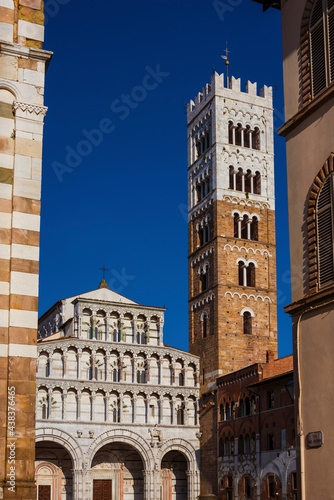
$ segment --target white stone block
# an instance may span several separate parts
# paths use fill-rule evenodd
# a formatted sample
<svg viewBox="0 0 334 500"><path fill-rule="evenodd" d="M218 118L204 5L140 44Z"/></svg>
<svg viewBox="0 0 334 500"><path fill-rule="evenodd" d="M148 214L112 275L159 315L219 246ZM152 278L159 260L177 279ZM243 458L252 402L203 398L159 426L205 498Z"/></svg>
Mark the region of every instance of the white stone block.
<svg viewBox="0 0 334 500"><path fill-rule="evenodd" d="M9 138L13 136L15 121L14 123L14 119L6 118L1 117L1 136L4 137Z"/></svg>
<svg viewBox="0 0 334 500"><path fill-rule="evenodd" d="M10 249L11 249L10 245L4 244L0 244L0 259L5 259L9 260L10 258ZM2 220L2 215L5 215L2 213L0 213L0 217Z"/></svg>
<svg viewBox="0 0 334 500"><path fill-rule="evenodd" d="M9 313L9 311L7 310L0 310L0 327L8 327Z"/></svg>
<svg viewBox="0 0 334 500"><path fill-rule="evenodd" d="M3 228L10 229L11 227L11 214L9 213L0 213L0 227Z"/></svg>
<svg viewBox="0 0 334 500"><path fill-rule="evenodd" d="M37 346L21 344L12 344L12 343L8 345L8 355L12 357L19 357L36 358L37 356Z"/></svg>
<svg viewBox="0 0 334 500"><path fill-rule="evenodd" d="M9 284L8 282L4 282L0 281L0 294L3 295L9 295Z"/></svg>
<svg viewBox="0 0 334 500"><path fill-rule="evenodd" d="M16 118L16 131L31 132L29 133L36 134L34 133L43 135L43 122L35 121L31 115L31 119L20 118Z"/></svg>
<svg viewBox="0 0 334 500"><path fill-rule="evenodd" d="M0 167L4 168L13 169L14 157L13 155L0 154Z"/></svg>
<svg viewBox="0 0 334 500"><path fill-rule="evenodd" d="M33 138L33 133L24 131L18 130L16 132L16 138L22 138L30 140L34 139Z"/></svg>
<svg viewBox="0 0 334 500"><path fill-rule="evenodd" d="M0 40L2 41L11 42L12 44L13 40L13 25L11 24L0 22Z"/></svg>
<svg viewBox="0 0 334 500"><path fill-rule="evenodd" d="M33 311L26 311L11 309L10 314L9 326L13 327L36 328L37 330L38 317L38 313Z"/></svg>
<svg viewBox="0 0 334 500"><path fill-rule="evenodd" d="M23 72L23 82L29 83L39 87L44 87L44 72L42 73L28 69L24 69Z"/></svg>
<svg viewBox="0 0 334 500"><path fill-rule="evenodd" d="M14 175L23 178L27 178L27 179L31 178L32 163L31 158L26 156L20 155L15 155L15 164Z"/></svg>
<svg viewBox="0 0 334 500"><path fill-rule="evenodd" d="M0 183L0 198L8 199L12 199L12 185Z"/></svg>
<svg viewBox="0 0 334 500"><path fill-rule="evenodd" d="M41 192L41 185L40 181L25 179L17 178L19 179L15 179L13 192L15 196L19 196L33 199L40 200Z"/></svg>
<svg viewBox="0 0 334 500"><path fill-rule="evenodd" d="M14 10L14 1L12 0L0 0L0 7L3 7Z"/></svg>
<svg viewBox="0 0 334 500"><path fill-rule="evenodd" d="M40 229L40 216L38 215L28 214L21 212L15 212L14 210L12 220L12 227L15 228L30 230L35 231L39 231Z"/></svg>
<svg viewBox="0 0 334 500"><path fill-rule="evenodd" d="M0 344L0 357L8 357L8 345L6 344Z"/></svg>
<svg viewBox="0 0 334 500"><path fill-rule="evenodd" d="M11 246L12 250L12 257L15 258L26 259L28 260L39 261L39 247L33 246L16 244L12 244Z"/></svg>
<svg viewBox="0 0 334 500"><path fill-rule="evenodd" d="M39 276L35 274L11 271L11 275L10 291L12 295L13 294L32 296L38 296L38 282Z"/></svg>
<svg viewBox="0 0 334 500"><path fill-rule="evenodd" d="M31 39L44 42L44 26L39 25L25 21L19 19L18 24L18 35L21 36Z"/></svg>

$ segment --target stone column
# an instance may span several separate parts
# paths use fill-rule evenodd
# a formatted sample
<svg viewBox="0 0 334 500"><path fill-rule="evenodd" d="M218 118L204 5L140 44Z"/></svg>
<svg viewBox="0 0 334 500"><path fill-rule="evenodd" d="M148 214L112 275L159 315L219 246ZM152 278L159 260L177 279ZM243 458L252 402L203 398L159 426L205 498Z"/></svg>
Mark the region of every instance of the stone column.
<svg viewBox="0 0 334 500"><path fill-rule="evenodd" d="M241 178L242 180L242 192L245 192L245 175L243 171Z"/></svg>
<svg viewBox="0 0 334 500"><path fill-rule="evenodd" d="M161 345L163 345L163 329L164 321L161 319L160 318L159 325L159 340L158 344Z"/></svg>
<svg viewBox="0 0 334 500"><path fill-rule="evenodd" d="M95 365L96 367L96 357L94 352L91 357L91 364L92 376L92 380L96 380Z"/></svg>
<svg viewBox="0 0 334 500"><path fill-rule="evenodd" d="M137 319L134 319L133 322L133 328L134 342L135 344L139 343L137 341Z"/></svg>
<svg viewBox="0 0 334 500"><path fill-rule="evenodd" d="M66 420L67 416L67 410L66 406L67 400L67 390L65 389L63 390L62 399L62 419L65 420Z"/></svg>
<svg viewBox="0 0 334 500"><path fill-rule="evenodd" d="M133 382L136 383L137 383L137 358L133 358Z"/></svg>
<svg viewBox="0 0 334 500"><path fill-rule="evenodd" d="M235 128L236 127L232 126L232 144L235 145Z"/></svg>
<svg viewBox="0 0 334 500"><path fill-rule="evenodd" d="M53 415L52 395L52 390L50 387L48 390L48 415L48 419L52 419Z"/></svg>
<svg viewBox="0 0 334 500"><path fill-rule="evenodd" d="M187 470L186 472L187 480L187 500L192 500L195 498L194 485L194 472L192 471Z"/></svg>
<svg viewBox="0 0 334 500"><path fill-rule="evenodd" d="M119 410L120 416L120 421L122 424L123 420L123 393L120 393L119 401L120 407L120 412Z"/></svg>
<svg viewBox="0 0 334 500"><path fill-rule="evenodd" d="M119 362L120 378L119 376L120 381L123 381L124 380L123 371L123 355L124 354L120 353L119 358Z"/></svg>
<svg viewBox="0 0 334 500"><path fill-rule="evenodd" d="M233 190L237 189L236 188L236 176L237 172L234 168L233 171Z"/></svg>
<svg viewBox="0 0 334 500"><path fill-rule="evenodd" d="M175 385L175 365L174 363L170 363L172 364L170 365L172 370L172 385Z"/></svg>
<svg viewBox="0 0 334 500"><path fill-rule="evenodd" d="M249 130L249 146L251 150L253 146L252 145L252 132L253 131Z"/></svg>
<svg viewBox="0 0 334 500"><path fill-rule="evenodd" d="M80 379L82 378L81 369L81 363L82 353L80 349L76 356L77 358L77 375L78 379Z"/></svg>
<svg viewBox="0 0 334 500"><path fill-rule="evenodd" d="M63 377L65 378L67 375L67 354L66 354L62 356L63 366Z"/></svg>
<svg viewBox="0 0 334 500"><path fill-rule="evenodd" d="M133 411L132 422L135 423L136 421L137 404L137 396L135 393L133 396Z"/></svg>
<svg viewBox="0 0 334 500"><path fill-rule="evenodd" d="M150 373L151 365L150 367L151 359L149 358L147 358L146 364L147 362L146 377L146 382L148 383L150 380Z"/></svg>
<svg viewBox="0 0 334 500"><path fill-rule="evenodd" d="M247 223L247 239L251 239L251 220L248 220Z"/></svg>
<svg viewBox="0 0 334 500"><path fill-rule="evenodd" d="M163 396L160 396L159 401L160 415L159 424L163 424L164 422L164 415L163 410L164 405L163 402L164 404Z"/></svg>
<svg viewBox="0 0 334 500"><path fill-rule="evenodd" d="M171 403L171 425L174 425L176 422L177 421L175 413L176 405L175 397L173 395Z"/></svg>
<svg viewBox="0 0 334 500"><path fill-rule="evenodd" d="M106 394L105 399L106 410L105 413L105 421L108 422L109 422L110 418L110 394Z"/></svg>
<svg viewBox="0 0 334 500"><path fill-rule="evenodd" d="M92 391L91 398L91 421L94 422L95 420L95 407L96 395L95 391Z"/></svg>
<svg viewBox="0 0 334 500"><path fill-rule="evenodd" d="M238 238L241 238L241 219L239 215L238 222Z"/></svg>
<svg viewBox="0 0 334 500"><path fill-rule="evenodd" d="M81 419L81 393L80 389L77 393L76 400L77 398L77 420L80 421Z"/></svg>
<svg viewBox="0 0 334 500"><path fill-rule="evenodd" d="M245 264L243 264L243 286L247 286L247 269Z"/></svg>
<svg viewBox="0 0 334 500"><path fill-rule="evenodd" d="M154 470L143 470L144 482L144 499L147 500L157 500L154 496L154 480L153 482L154 474Z"/></svg>
<svg viewBox="0 0 334 500"><path fill-rule="evenodd" d="M252 174L250 174L251 186L251 192L253 195L254 191L254 175Z"/></svg>
<svg viewBox="0 0 334 500"><path fill-rule="evenodd" d="M110 381L111 380L110 373L110 355L106 355L105 360L106 358L106 381Z"/></svg>
<svg viewBox="0 0 334 500"><path fill-rule="evenodd" d="M158 369L158 384L161 385L162 383L162 360L160 359L159 358L157 363Z"/></svg>

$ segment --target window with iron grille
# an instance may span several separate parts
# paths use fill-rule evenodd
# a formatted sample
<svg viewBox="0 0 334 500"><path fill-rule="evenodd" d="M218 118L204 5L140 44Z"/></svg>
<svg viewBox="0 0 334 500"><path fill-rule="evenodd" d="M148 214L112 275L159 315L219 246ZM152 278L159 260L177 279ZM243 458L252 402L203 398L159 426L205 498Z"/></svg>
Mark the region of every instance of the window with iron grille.
<svg viewBox="0 0 334 500"><path fill-rule="evenodd" d="M320 289L330 285L334 283L334 271L333 248L333 215L334 177L332 173L325 181L320 191L317 199L316 208L317 236L317 248L318 270L318 285Z"/></svg>
<svg viewBox="0 0 334 500"><path fill-rule="evenodd" d="M330 85L334 80L334 0L317 0L314 5L310 19L310 44L311 66L312 88L312 96L314 97L319 94L322 90Z"/></svg>

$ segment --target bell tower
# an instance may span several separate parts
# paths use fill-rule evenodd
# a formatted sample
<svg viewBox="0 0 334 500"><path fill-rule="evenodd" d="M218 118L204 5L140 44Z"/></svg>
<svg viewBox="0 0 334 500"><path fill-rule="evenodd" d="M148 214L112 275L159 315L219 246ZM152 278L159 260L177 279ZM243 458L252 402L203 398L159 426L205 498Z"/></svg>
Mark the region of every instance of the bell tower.
<svg viewBox="0 0 334 500"><path fill-rule="evenodd" d="M215 381L218 376L257 362L265 362L268 350L277 354L276 270L273 127L272 89L265 86L257 96L257 83L247 82L245 92L241 91L240 80L232 77L224 85L224 75L215 72L209 84L188 104L187 113L188 143L188 209L189 265L189 351L201 357L201 406L202 438L201 445L202 493L210 495L217 491L216 471L212 465L217 455L215 433L216 432Z"/></svg>

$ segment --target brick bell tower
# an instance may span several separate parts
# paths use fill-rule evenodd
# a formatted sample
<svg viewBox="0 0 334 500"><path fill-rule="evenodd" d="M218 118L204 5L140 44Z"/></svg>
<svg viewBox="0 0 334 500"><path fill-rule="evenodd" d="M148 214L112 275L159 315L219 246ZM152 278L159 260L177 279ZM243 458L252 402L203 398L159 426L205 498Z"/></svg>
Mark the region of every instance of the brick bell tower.
<svg viewBox="0 0 334 500"><path fill-rule="evenodd" d="M228 85L224 86L224 75L214 73L209 84L188 104L187 115L188 141L188 219L189 241L189 350L201 358L201 480L202 498L215 498L218 489L217 478L217 445L216 433L217 425L217 409L215 405L215 381L218 376L239 369L255 362L265 362L268 349L277 355L276 270L273 127L272 89L265 86L257 96L257 83L247 82L245 93L240 90L240 79L230 78Z"/></svg>

